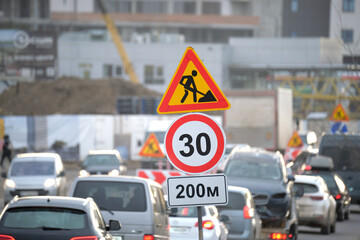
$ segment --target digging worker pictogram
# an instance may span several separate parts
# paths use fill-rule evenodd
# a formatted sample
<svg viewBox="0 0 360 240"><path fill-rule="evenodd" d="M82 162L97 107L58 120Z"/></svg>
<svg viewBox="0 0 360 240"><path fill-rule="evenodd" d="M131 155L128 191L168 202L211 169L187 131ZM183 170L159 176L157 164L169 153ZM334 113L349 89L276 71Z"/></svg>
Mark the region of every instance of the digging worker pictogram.
<svg viewBox="0 0 360 240"><path fill-rule="evenodd" d="M193 101L194 103L199 102L212 102L217 101L216 99L210 90L206 92L206 94L203 93L197 90L197 89L194 78L195 77L197 76L197 71L195 70L193 70L191 75L185 75L181 78L180 83L180 84L184 86L184 91L185 91L184 95L181 100L181 103L184 103L190 91L193 93ZM198 102L197 99L197 93L198 93L204 96L200 98Z"/></svg>

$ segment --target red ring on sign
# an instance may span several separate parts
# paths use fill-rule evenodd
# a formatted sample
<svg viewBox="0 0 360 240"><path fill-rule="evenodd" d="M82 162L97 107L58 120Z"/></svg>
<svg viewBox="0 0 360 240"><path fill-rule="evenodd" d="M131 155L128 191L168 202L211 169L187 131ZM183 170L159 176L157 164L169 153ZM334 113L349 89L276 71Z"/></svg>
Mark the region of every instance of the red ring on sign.
<svg viewBox="0 0 360 240"><path fill-rule="evenodd" d="M201 173L209 171L217 165L223 155L225 147L225 138L224 134L222 130L216 122L212 119L202 114L187 114L177 120L172 124L167 132L165 139L165 147L168 158L171 163L177 168L182 171L189 173ZM178 159L175 154L173 150L173 146L172 141L175 133L178 129L181 126L186 123L191 121L197 121L202 122L208 125L215 133L217 140L218 144L217 149L212 159L206 163L202 165L198 166L193 166L185 164Z"/></svg>

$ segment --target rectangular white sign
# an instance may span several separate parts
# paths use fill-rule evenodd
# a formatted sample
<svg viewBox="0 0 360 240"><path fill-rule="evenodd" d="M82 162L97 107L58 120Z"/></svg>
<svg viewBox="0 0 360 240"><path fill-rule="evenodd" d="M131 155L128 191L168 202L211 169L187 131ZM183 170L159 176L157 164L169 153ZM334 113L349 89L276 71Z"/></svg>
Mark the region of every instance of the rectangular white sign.
<svg viewBox="0 0 360 240"><path fill-rule="evenodd" d="M215 174L213 175L185 176L175 177L170 177L167 179L168 197L168 204L170 207L187 206L215 205L226 205L228 202L227 177L223 174Z"/></svg>

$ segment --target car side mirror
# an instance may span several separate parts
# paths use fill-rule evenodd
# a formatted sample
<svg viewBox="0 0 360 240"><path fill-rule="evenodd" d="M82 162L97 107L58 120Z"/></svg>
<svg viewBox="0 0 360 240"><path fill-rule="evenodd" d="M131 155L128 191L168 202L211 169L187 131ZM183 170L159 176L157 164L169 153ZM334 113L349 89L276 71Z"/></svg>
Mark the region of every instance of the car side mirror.
<svg viewBox="0 0 360 240"><path fill-rule="evenodd" d="M61 177L65 176L65 171L61 171L59 174L59 177Z"/></svg>
<svg viewBox="0 0 360 240"><path fill-rule="evenodd" d="M294 183L295 179L294 175L290 174L286 177L288 178L288 182L293 181Z"/></svg>
<svg viewBox="0 0 360 240"><path fill-rule="evenodd" d="M109 220L109 226L107 226L107 230L112 231L116 231L121 229L121 223L120 225L119 221L115 220Z"/></svg>
<svg viewBox="0 0 360 240"><path fill-rule="evenodd" d="M225 224L229 224L231 221L229 217L230 216L224 215L220 215L220 221L224 222Z"/></svg>
<svg viewBox="0 0 360 240"><path fill-rule="evenodd" d="M1 177L3 178L7 178L7 173L6 172L2 172Z"/></svg>

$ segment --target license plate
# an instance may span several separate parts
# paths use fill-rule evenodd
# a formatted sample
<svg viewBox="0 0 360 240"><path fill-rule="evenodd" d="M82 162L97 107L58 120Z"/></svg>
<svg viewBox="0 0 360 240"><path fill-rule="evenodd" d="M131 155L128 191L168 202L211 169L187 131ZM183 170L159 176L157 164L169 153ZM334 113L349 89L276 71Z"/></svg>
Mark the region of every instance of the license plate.
<svg viewBox="0 0 360 240"><path fill-rule="evenodd" d="M38 195L37 191L21 191L20 194L22 196L37 196Z"/></svg>
<svg viewBox="0 0 360 240"><path fill-rule="evenodd" d="M113 240L122 240L123 239L122 236L113 236L113 238L112 236Z"/></svg>
<svg viewBox="0 0 360 240"><path fill-rule="evenodd" d="M170 230L171 232L176 233L187 233L189 230L189 228L183 227L171 227Z"/></svg>

